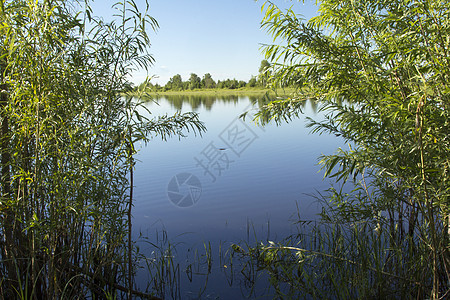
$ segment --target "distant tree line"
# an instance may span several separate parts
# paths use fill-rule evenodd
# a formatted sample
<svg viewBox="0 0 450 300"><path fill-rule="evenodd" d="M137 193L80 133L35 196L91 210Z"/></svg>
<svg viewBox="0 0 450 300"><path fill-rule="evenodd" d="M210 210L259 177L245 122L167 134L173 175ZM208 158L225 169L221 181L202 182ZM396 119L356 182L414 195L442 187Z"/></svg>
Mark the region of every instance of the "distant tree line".
<svg viewBox="0 0 450 300"><path fill-rule="evenodd" d="M209 73L204 74L203 78L200 78L196 73L191 73L189 78L187 81L183 81L181 75L177 74L170 78L166 85L154 84L149 80L142 83L136 88L140 90L147 89L153 91L179 91L199 89L237 89L247 87L253 88L256 87L265 87L270 77L270 69L271 65L267 60L263 60L259 69L259 76L253 76L248 82L241 80L232 79L220 80L215 81Z"/></svg>

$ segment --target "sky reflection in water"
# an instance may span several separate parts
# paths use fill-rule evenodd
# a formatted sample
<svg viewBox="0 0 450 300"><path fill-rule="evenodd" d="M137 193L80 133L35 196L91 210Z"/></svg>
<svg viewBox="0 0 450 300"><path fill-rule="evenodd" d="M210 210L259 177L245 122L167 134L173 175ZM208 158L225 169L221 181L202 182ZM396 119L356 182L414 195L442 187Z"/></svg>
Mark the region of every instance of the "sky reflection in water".
<svg viewBox="0 0 450 300"><path fill-rule="evenodd" d="M204 239L239 240L246 238L246 228L249 221L256 228L268 229L266 224L270 223L270 234L274 236L284 236L290 233L292 223L297 217L297 208L302 219L314 219L320 208L310 194L327 189L331 184L323 179L323 172L319 173L318 158L322 154L332 154L342 141L332 136L309 134L310 129L306 128L304 117L278 127L274 123L264 127L257 127L249 118L244 122L237 116L251 108L250 98L237 98L214 101L208 98L201 103L191 99L195 110L205 124L208 131L202 137L191 134L186 138L179 139L173 138L166 142L154 140L140 149L135 174L135 189L134 228L143 232L155 226L164 227L172 236L192 231ZM181 107L182 112L194 109L186 102L159 99L159 105L150 102L148 106L153 115L172 113ZM177 180L180 188L179 195L191 193L193 205L176 205L177 198L168 190L175 190ZM321 118L314 110L317 106L305 103L305 115ZM198 179L199 184L180 185L187 174L192 175L191 179Z"/></svg>
<svg viewBox="0 0 450 300"><path fill-rule="evenodd" d="M220 99L213 98L195 99L159 99L159 105L149 102L148 107L154 116L167 113L172 114L177 110L198 112L208 131L200 137L192 135L181 139L173 138L165 142L154 140L140 149L135 171L135 187L133 232L136 238L140 232L155 244L157 235L166 232L171 243L176 244L181 273L180 282L182 299L195 299L207 280L208 284L204 295L226 299L239 299L246 291L238 284L229 285L225 267L220 266L217 257L218 249L228 249L232 243L263 241L278 241L297 232L297 226L293 224L300 218L304 220L314 220L322 206L310 195L330 188L331 182L323 179L323 172L319 172L318 157L322 154L332 154L343 142L334 136L308 134L311 129L305 128L305 116L278 127L274 124L258 128L250 118L244 122L237 117L250 108L252 102L248 97ZM212 273L206 278L190 281L184 271L191 262L187 257L195 251L205 251L205 244L211 243L214 263ZM321 120L314 103L305 103L304 114ZM271 297L264 291L267 285L263 282L254 289L263 299ZM141 251L148 256L156 249L149 244L140 243ZM144 269L138 274L137 283L144 287L148 272Z"/></svg>

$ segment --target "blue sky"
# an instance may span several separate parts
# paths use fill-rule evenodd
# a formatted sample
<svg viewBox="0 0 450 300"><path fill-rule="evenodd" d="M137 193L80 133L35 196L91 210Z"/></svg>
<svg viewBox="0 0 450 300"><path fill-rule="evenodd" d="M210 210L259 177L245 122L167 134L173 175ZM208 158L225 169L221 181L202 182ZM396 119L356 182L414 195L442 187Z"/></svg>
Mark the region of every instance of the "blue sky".
<svg viewBox="0 0 450 300"><path fill-rule="evenodd" d="M264 57L261 51L261 44L272 42L270 36L259 27L263 16L261 9L264 1L244 0L150 0L150 13L158 22L160 27L157 33L151 32L152 45L150 51L156 60L148 75L159 77L151 80L155 83L165 84L174 74L180 74L185 81L189 78L190 73L195 73L201 77L206 73L210 73L215 80L221 80L229 78L248 81L252 75L257 75L260 63ZM294 10L308 19L316 14L317 9L312 0L307 0L303 3L298 1L274 0L273 2L283 8L294 6ZM111 13L106 8L113 0L94 1L94 14L105 14ZM146 72L135 72L132 81L138 84L146 78ZM143 6L144 0L135 0L139 4Z"/></svg>

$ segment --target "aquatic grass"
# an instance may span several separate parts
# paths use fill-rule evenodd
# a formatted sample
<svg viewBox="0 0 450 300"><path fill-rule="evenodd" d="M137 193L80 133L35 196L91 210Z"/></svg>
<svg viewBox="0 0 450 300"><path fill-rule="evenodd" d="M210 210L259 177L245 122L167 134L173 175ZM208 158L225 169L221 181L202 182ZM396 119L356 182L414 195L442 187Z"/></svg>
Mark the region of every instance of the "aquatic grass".
<svg viewBox="0 0 450 300"><path fill-rule="evenodd" d="M148 277L146 290L154 292L159 297L166 299L170 297L173 299L180 299L181 295L180 286L180 279L181 273L179 262L175 261L176 251L176 247L169 242L165 233L164 232L162 241L157 241L157 245L147 240L145 243L148 243L154 249L151 253L151 256L141 256L139 260L145 264L144 269Z"/></svg>
<svg viewBox="0 0 450 300"><path fill-rule="evenodd" d="M205 256L205 258L207 266L207 273L209 274L211 273L212 263L212 257L211 244L209 241L208 243L204 242Z"/></svg>
<svg viewBox="0 0 450 300"><path fill-rule="evenodd" d="M255 246L242 246L235 244L231 247L232 251L238 255L241 270L250 287L263 279L258 273L268 274L267 282L272 288L270 292L274 297L303 298L311 297L315 299L332 298L347 299L351 298L370 299L415 297L424 293L431 288L432 273L423 273L426 267L423 262L428 263L423 256L428 249L417 248L413 251L408 251L408 241L398 244L392 244L392 234L399 234L385 231L380 233L368 221L358 223L319 223L309 226L309 234L300 234L279 242L260 243Z"/></svg>
<svg viewBox="0 0 450 300"><path fill-rule="evenodd" d="M397 229L390 231L390 227L371 220L362 220L355 222L332 222L333 218L337 219L337 216L329 216L323 221L297 221L298 233L291 236L280 242L266 242L234 244L229 248L234 254L230 256L230 261L241 273L251 291L255 295L254 287L264 281L270 286L264 294L284 298L311 298L315 299L332 298L346 299L353 298L392 298L413 297L430 287L429 279L431 274L424 275L421 270L427 266L415 262L427 251L410 246L411 241L420 245L419 241L403 240L397 238L403 234Z"/></svg>
<svg viewBox="0 0 450 300"><path fill-rule="evenodd" d="M165 230L161 230L150 236L140 236L138 243L142 245L145 249L144 253L139 254L140 274L147 277L145 290L163 299L182 299L189 293L189 297L200 298L207 292L209 276L213 270L213 249L210 242L204 242L202 247L191 247L185 248L185 243L171 241ZM187 287L191 284L199 289L193 290ZM185 278L189 282L186 286ZM177 235L176 239L181 237Z"/></svg>

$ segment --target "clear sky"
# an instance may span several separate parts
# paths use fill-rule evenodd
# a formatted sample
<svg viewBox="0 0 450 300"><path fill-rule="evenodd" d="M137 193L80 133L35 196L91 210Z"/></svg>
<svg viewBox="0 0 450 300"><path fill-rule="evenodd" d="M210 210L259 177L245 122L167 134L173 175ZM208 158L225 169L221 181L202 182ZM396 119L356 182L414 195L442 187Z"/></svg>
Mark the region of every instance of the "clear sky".
<svg viewBox="0 0 450 300"><path fill-rule="evenodd" d="M191 73L195 73L202 78L205 73L210 73L215 80L222 80L227 78L248 81L252 75L257 75L260 63L264 57L261 51L261 44L270 43L272 38L259 27L263 16L261 8L265 1L245 0L149 0L150 6L150 15L156 19L160 26L159 31L150 33L152 41L150 51L156 60L154 65L149 71L149 75L159 77L151 81L155 83L164 84L175 74L180 74L184 81L188 79ZM305 0L305 3L293 0L273 0L274 3L283 8L294 6L294 10L308 19L316 14L317 10L313 0ZM112 11L106 9L114 0L96 0L94 4L94 13L98 15L106 15ZM146 78L146 73L138 72L133 75L132 81L137 84L141 82ZM135 0L138 5L143 5L144 0Z"/></svg>

